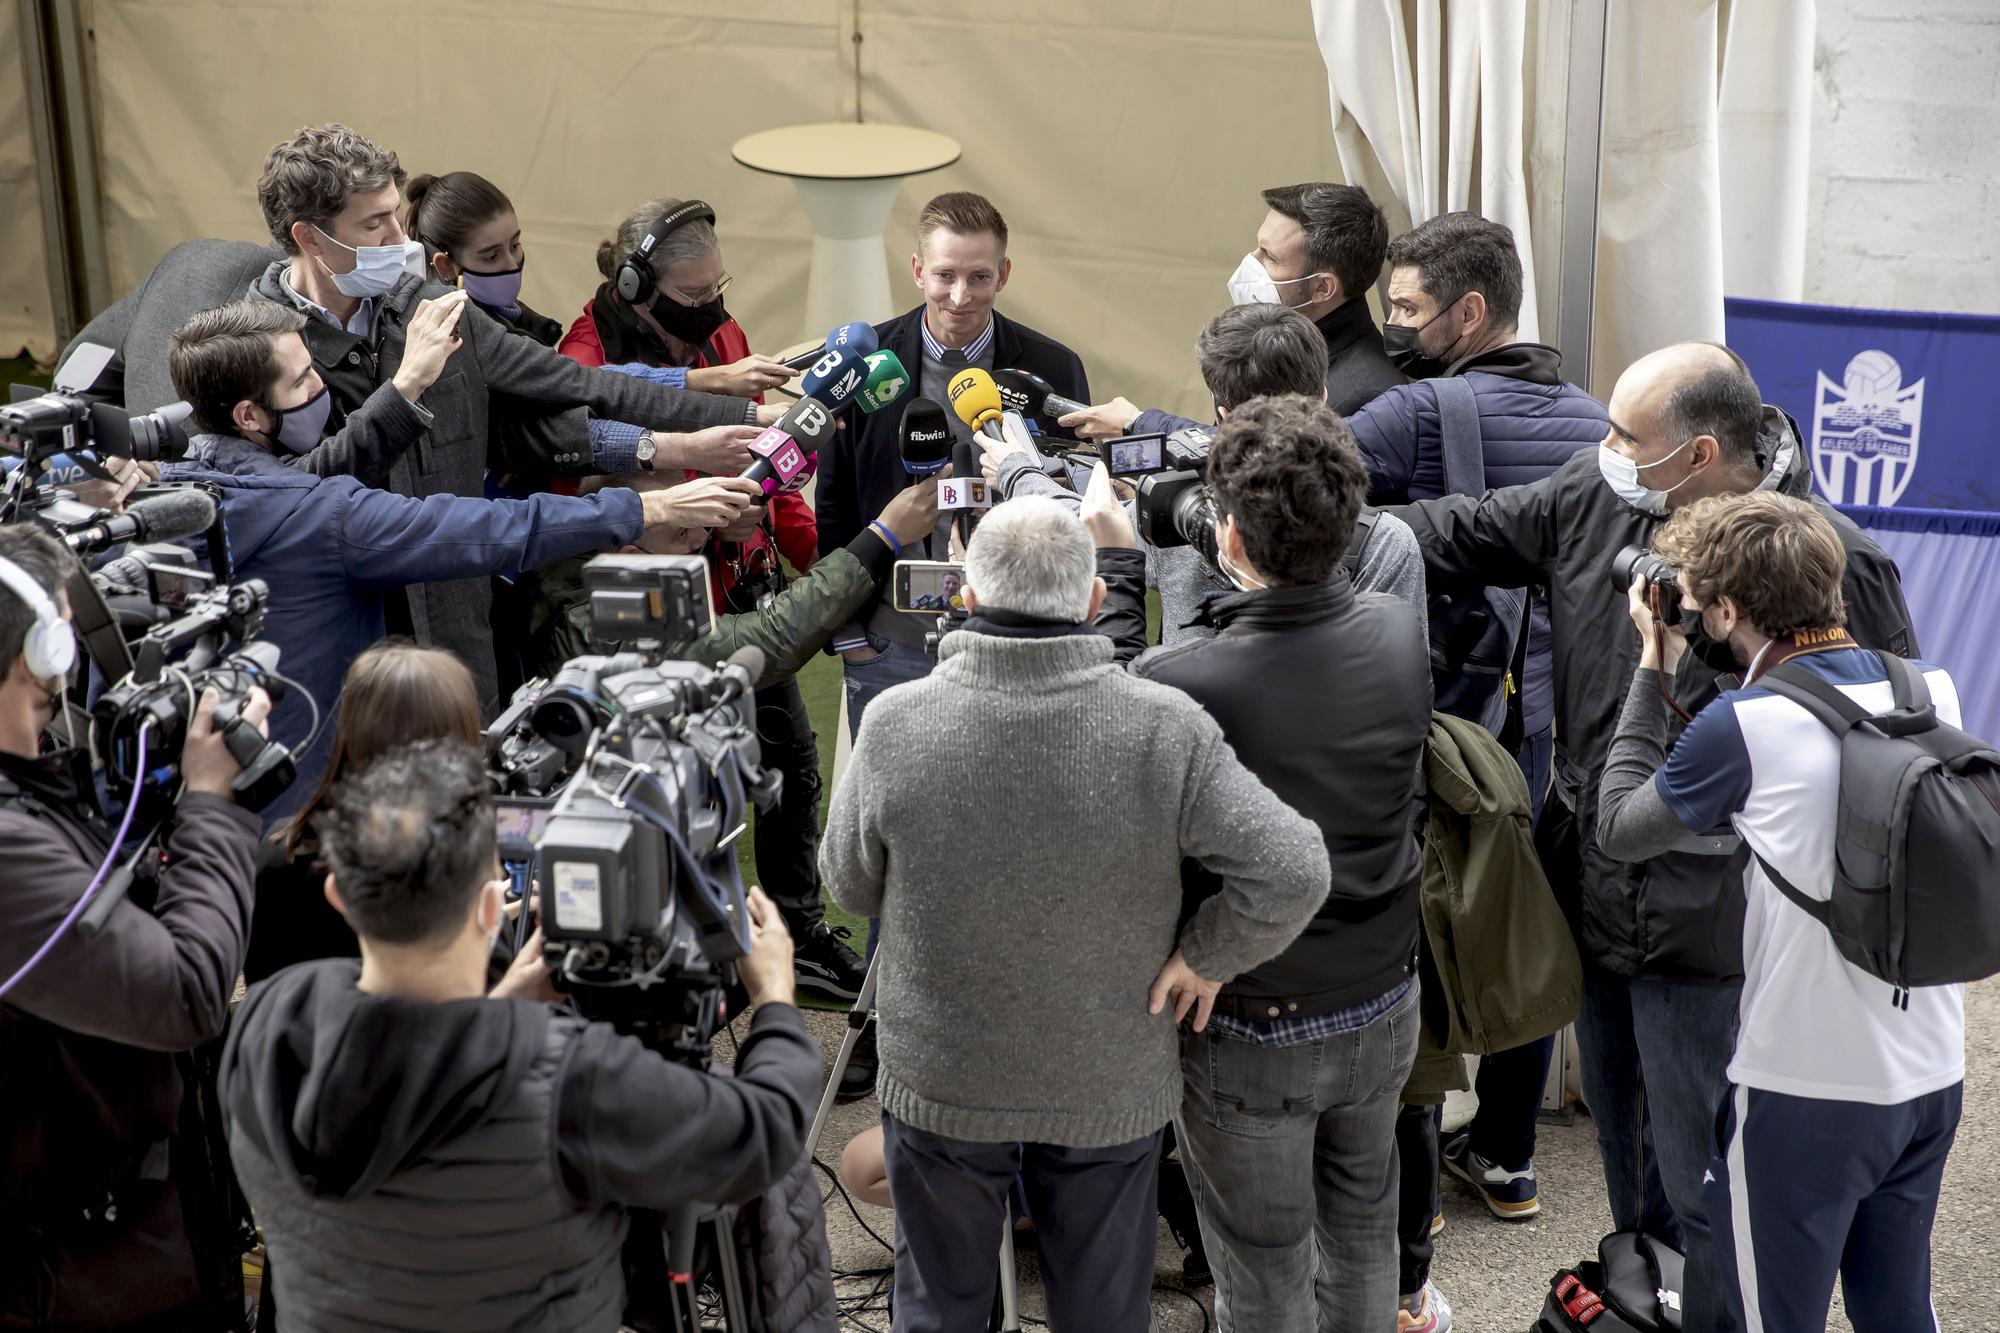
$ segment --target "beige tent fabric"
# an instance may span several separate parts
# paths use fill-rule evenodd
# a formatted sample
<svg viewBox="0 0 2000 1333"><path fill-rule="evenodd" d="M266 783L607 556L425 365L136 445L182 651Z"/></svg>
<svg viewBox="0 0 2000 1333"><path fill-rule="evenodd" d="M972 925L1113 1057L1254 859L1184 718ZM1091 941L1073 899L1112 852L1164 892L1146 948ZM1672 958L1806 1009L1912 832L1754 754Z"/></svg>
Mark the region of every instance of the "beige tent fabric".
<svg viewBox="0 0 2000 1333"><path fill-rule="evenodd" d="M16 4L0 4L0 254L7 255L6 265L0 265L0 359L14 356L24 349L40 360L50 358L57 349L46 263L38 176L26 94L25 54Z"/></svg>
<svg viewBox="0 0 2000 1333"><path fill-rule="evenodd" d="M257 169L270 145L302 123L341 119L395 149L411 172L476 169L515 199L529 252L524 299L567 323L598 282L594 247L634 203L667 192L714 203L734 284L729 303L759 349L776 349L811 333L802 327L810 232L790 183L734 164L729 146L753 130L854 115L943 131L965 147L957 166L906 182L884 238L897 303L918 300L907 268L916 211L939 190L974 189L990 195L1010 222L1014 273L1000 308L1074 347L1087 362L1094 394L1194 412L1207 409L1190 350L1201 323L1227 303L1225 279L1253 243L1262 187L1338 177L1322 70L1305 6L1098 0L1086 9L1046 0L997 7L958 0L744 0L726 9L692 1L358 0L332 8L216 0L160 5L139 0L92 0L110 267L122 292L176 242L189 236L264 237L253 194Z"/></svg>

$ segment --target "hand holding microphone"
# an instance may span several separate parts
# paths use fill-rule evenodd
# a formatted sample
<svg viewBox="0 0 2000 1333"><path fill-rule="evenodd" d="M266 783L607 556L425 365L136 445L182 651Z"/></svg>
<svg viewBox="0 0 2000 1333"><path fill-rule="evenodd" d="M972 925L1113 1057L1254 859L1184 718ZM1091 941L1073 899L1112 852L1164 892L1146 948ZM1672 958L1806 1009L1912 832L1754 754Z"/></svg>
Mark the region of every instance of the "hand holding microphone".
<svg viewBox="0 0 2000 1333"><path fill-rule="evenodd" d="M663 490L642 492L640 496L644 523L647 528L664 527L715 529L729 526L747 509L762 500L762 491L757 483L738 477L711 477L700 478Z"/></svg>
<svg viewBox="0 0 2000 1333"><path fill-rule="evenodd" d="M950 466L946 465L941 471L921 478L892 498L875 520L887 528L904 547L922 540L936 530L940 512L937 480L951 476Z"/></svg>
<svg viewBox="0 0 2000 1333"><path fill-rule="evenodd" d="M689 371L687 381L689 389L745 398L752 398L785 384L792 378L794 372L787 363L761 354L752 354L726 366L696 368Z"/></svg>
<svg viewBox="0 0 2000 1333"><path fill-rule="evenodd" d="M1059 426L1073 431L1079 439L1094 441L1123 436L1129 433L1128 427L1142 410L1121 396L1106 404L1094 406L1080 406L1064 412L1056 421Z"/></svg>
<svg viewBox="0 0 2000 1333"><path fill-rule="evenodd" d="M806 397L793 404L775 423L756 436L748 445L752 460L741 476L757 484L765 497L778 493L796 493L815 472L817 451L833 438L835 426L831 410L816 398Z"/></svg>
<svg viewBox="0 0 2000 1333"><path fill-rule="evenodd" d="M1089 410L1089 405L1056 393L1047 380L1028 371L1016 369L1002 369L993 373L1004 407L1027 417L1061 418L1073 413Z"/></svg>

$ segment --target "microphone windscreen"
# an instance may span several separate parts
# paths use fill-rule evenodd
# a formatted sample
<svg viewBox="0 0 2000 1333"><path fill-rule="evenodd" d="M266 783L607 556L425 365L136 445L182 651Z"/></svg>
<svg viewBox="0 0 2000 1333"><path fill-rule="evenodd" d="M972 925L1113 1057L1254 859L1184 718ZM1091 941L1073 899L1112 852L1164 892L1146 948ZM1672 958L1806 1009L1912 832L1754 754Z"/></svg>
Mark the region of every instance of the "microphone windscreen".
<svg viewBox="0 0 2000 1333"><path fill-rule="evenodd" d="M766 664L766 656L762 649L754 645L747 645L740 648L726 659L723 665L727 667L740 667L754 682L762 677Z"/></svg>
<svg viewBox="0 0 2000 1333"><path fill-rule="evenodd" d="M865 361L869 371L856 401L864 413L872 413L898 400L910 386L910 377L904 365L893 351L882 350L868 354Z"/></svg>
<svg viewBox="0 0 2000 1333"><path fill-rule="evenodd" d="M860 389L867 376L867 367L863 358L851 350L829 350L807 371L801 386L804 395L818 400L830 408L838 409L846 405Z"/></svg>
<svg viewBox="0 0 2000 1333"><path fill-rule="evenodd" d="M206 492L189 488L142 496L129 505L126 513L136 521L138 539L142 541L176 540L201 535L209 530L216 516L216 503Z"/></svg>
<svg viewBox="0 0 2000 1333"><path fill-rule="evenodd" d="M916 396L906 405L899 426L899 451L904 470L912 476L929 476L941 470L950 462L952 454L952 438L945 409L930 398Z"/></svg>
<svg viewBox="0 0 2000 1333"><path fill-rule="evenodd" d="M952 409L963 423L975 430L989 421L998 421L1003 409L998 387L990 373L975 367L969 367L953 375L947 387Z"/></svg>
<svg viewBox="0 0 2000 1333"><path fill-rule="evenodd" d="M825 346L828 351L846 350L865 357L879 348L878 336L873 326L867 322L857 321L843 324L832 330L828 335Z"/></svg>
<svg viewBox="0 0 2000 1333"><path fill-rule="evenodd" d="M1052 389L1048 382L1030 372L1014 369L1002 369L994 372L994 378L1005 409L1019 413L1025 417L1041 416Z"/></svg>
<svg viewBox="0 0 2000 1333"><path fill-rule="evenodd" d="M831 409L815 397L804 397L795 402L780 418L775 427L790 435L807 453L815 453L833 438L835 430L835 422Z"/></svg>

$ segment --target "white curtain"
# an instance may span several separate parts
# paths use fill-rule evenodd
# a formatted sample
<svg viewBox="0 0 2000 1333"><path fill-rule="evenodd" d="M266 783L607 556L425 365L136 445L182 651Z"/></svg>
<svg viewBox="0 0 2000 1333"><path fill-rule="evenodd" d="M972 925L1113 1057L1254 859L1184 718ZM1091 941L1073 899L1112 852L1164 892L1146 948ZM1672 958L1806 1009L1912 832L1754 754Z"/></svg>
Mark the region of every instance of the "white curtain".
<svg viewBox="0 0 2000 1333"><path fill-rule="evenodd" d="M1607 17L1591 387L1602 398L1631 360L1668 342L1723 338L1723 293L1797 299L1803 275L1814 0L1610 0ZM1541 338L1538 308L1551 308L1559 253L1571 0L1313 0L1315 27L1328 76L1335 142L1347 180L1365 186L1389 212L1395 231L1444 211L1470 208L1512 228L1527 277L1520 335Z"/></svg>

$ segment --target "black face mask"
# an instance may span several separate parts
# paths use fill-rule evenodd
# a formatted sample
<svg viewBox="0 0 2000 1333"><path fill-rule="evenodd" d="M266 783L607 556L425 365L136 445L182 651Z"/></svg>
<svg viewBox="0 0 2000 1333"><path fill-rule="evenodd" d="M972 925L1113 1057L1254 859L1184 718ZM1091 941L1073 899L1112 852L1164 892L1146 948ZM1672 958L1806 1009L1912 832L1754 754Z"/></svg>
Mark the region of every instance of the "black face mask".
<svg viewBox="0 0 2000 1333"><path fill-rule="evenodd" d="M1738 660L1727 640L1716 640L1708 635L1699 612L1688 618L1690 622L1684 628L1689 652L1711 670L1720 674L1736 676L1741 675L1746 665Z"/></svg>
<svg viewBox="0 0 2000 1333"><path fill-rule="evenodd" d="M665 332L693 347L700 348L731 318L726 310L721 296L699 306L685 305L664 294L656 294L645 311Z"/></svg>
<svg viewBox="0 0 2000 1333"><path fill-rule="evenodd" d="M1446 304L1429 320L1418 326L1386 324L1382 331L1384 346L1389 359L1399 370L1411 379L1425 379L1443 375L1448 363L1440 358L1430 356L1422 352L1419 345L1420 334L1456 305L1456 299Z"/></svg>

